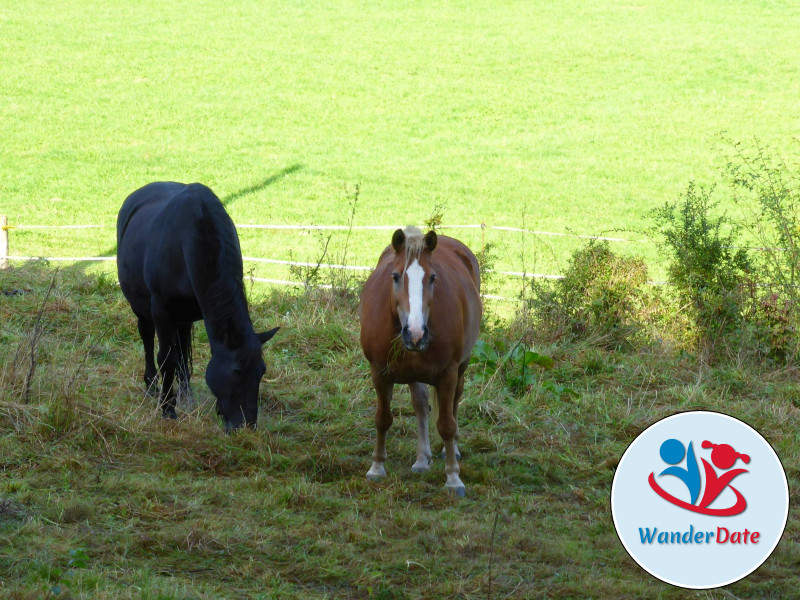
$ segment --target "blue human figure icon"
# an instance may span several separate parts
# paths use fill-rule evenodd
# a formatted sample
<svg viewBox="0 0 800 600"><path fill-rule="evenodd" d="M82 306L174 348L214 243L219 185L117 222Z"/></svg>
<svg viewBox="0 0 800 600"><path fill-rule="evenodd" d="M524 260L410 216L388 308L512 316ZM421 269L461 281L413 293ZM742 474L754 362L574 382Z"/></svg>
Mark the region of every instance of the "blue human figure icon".
<svg viewBox="0 0 800 600"><path fill-rule="evenodd" d="M699 495L701 486L700 471L691 441L687 451L684 447L683 443L676 439L668 439L661 444L660 451L660 457L668 464L673 465L661 472L659 476L668 475L672 475L677 477L683 481L687 487L690 494L690 503L694 505ZM676 466L684 459L686 455L686 468Z"/></svg>

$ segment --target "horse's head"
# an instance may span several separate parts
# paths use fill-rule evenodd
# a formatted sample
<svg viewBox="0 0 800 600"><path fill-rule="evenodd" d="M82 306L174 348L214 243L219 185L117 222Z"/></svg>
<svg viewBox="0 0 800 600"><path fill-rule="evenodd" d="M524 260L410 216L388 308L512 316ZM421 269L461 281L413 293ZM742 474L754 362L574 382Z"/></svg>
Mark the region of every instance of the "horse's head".
<svg viewBox="0 0 800 600"><path fill-rule="evenodd" d="M392 238L392 244L395 254L391 272L392 282L392 311L400 323L402 341L407 351L426 351L430 341L430 335L428 327L428 317L433 295L434 283L437 276L433 266L432 253L437 243L437 235L433 230L424 235L416 227L409 227L404 230L396 230Z"/></svg>
<svg viewBox="0 0 800 600"><path fill-rule="evenodd" d="M257 341L232 351L228 350L218 352L212 356L206 371L206 382L217 399L217 412L223 419L226 432L245 426L254 428L257 422L259 385L266 368L260 347L277 332L278 327L267 332L256 334Z"/></svg>

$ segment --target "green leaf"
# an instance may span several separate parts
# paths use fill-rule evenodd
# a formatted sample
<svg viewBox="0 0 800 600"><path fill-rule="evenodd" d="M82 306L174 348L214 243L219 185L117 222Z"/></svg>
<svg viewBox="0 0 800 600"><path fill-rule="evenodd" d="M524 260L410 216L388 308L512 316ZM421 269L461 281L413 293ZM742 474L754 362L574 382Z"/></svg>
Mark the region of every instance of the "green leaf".
<svg viewBox="0 0 800 600"><path fill-rule="evenodd" d="M572 389L566 386L550 381L541 381L541 387L546 390L551 392L559 397L568 396L575 398L581 397L578 393Z"/></svg>
<svg viewBox="0 0 800 600"><path fill-rule="evenodd" d="M524 355L524 363L528 366L536 365L548 370L554 368L554 362L552 358L548 356L542 355L532 351L526 351Z"/></svg>
<svg viewBox="0 0 800 600"><path fill-rule="evenodd" d="M483 363L489 367L496 367L499 356L496 349L491 345L482 340L479 339L473 348L470 364L479 364Z"/></svg>
<svg viewBox="0 0 800 600"><path fill-rule="evenodd" d="M68 563L68 566L72 568L87 568L88 558L84 550L80 549L73 549L68 552L71 558Z"/></svg>

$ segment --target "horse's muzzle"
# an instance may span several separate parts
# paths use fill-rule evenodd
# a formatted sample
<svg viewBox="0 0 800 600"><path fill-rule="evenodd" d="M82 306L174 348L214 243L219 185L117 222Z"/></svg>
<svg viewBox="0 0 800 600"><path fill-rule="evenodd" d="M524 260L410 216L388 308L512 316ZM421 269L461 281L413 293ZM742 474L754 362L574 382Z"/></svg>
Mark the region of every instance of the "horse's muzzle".
<svg viewBox="0 0 800 600"><path fill-rule="evenodd" d="M415 340L408 326L404 326L401 331L401 335L405 349L412 352L424 352L428 347L430 339L429 331L427 326L423 327L422 335Z"/></svg>

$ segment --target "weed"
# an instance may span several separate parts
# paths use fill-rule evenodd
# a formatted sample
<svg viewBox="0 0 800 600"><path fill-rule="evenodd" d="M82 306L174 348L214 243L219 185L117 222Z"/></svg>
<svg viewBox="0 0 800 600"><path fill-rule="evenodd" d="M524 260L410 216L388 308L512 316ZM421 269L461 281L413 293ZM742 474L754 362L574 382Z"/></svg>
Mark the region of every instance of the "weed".
<svg viewBox="0 0 800 600"><path fill-rule="evenodd" d="M506 387L512 394L518 395L530 391L532 387L537 386L541 389L551 393L557 397L568 396L578 397L577 393L572 389L541 377L541 372L552 369L555 363L552 358L527 349L519 342L515 344L506 352L500 352L493 346L482 340L478 340L474 346L470 364L474 366L472 372L472 382L485 385L499 376L503 380Z"/></svg>
<svg viewBox="0 0 800 600"><path fill-rule="evenodd" d="M45 599L57 597L61 595L70 585L75 574L78 569L86 569L88 566L88 557L86 553L83 549L71 549L68 554L68 559L66 569L52 566L47 566L42 569L42 573L47 581L46 594Z"/></svg>
<svg viewBox="0 0 800 600"><path fill-rule="evenodd" d="M424 220L424 224L427 230L437 231L442 226L446 205L445 203L436 203L433 208L429 216Z"/></svg>
<svg viewBox="0 0 800 600"><path fill-rule="evenodd" d="M344 268L331 270L331 287L339 293L344 294L351 293L355 283L355 278L352 271L347 269L348 263L348 252L352 236L353 228L354 223L360 196L360 184L356 183L351 194L347 188L345 192L348 198L348 213L347 230L340 254L336 258L337 263Z"/></svg>
<svg viewBox="0 0 800 600"><path fill-rule="evenodd" d="M480 277L481 294L484 298L494 293L495 279L494 271L496 262L498 258L496 251L496 245L492 242L483 242L481 250L477 255ZM493 314L491 310L483 310L482 315L482 329L491 326L493 319L496 321L497 315Z"/></svg>
<svg viewBox="0 0 800 600"><path fill-rule="evenodd" d="M318 232L318 240L320 248L319 256L315 263L309 263L293 264L288 268L293 277L303 284L305 290L308 291L317 288L321 285L321 269L327 255L330 242L332 238L332 234L325 235ZM292 262L298 263L293 251L289 251L289 257Z"/></svg>
<svg viewBox="0 0 800 600"><path fill-rule="evenodd" d="M360 185L356 184L352 193L346 188L347 200L349 212L345 238L340 250L331 257L332 264L326 264L325 260L330 252L330 246L333 235L318 232L320 253L315 262L292 265L289 269L293 277L302 283L306 293L321 289L328 289L333 291L334 295L343 296L353 296L360 280L348 263L348 254L360 193ZM294 259L294 255L290 251L290 258ZM324 276L327 271L327 277Z"/></svg>
<svg viewBox="0 0 800 600"><path fill-rule="evenodd" d="M45 325L43 318L45 308L55 286L58 270L52 276L49 285L28 333L24 341L18 345L11 367L11 373L16 372L20 363L27 360L27 365L21 394L23 403L29 403L31 394L31 388L37 365L40 341L44 332Z"/></svg>

